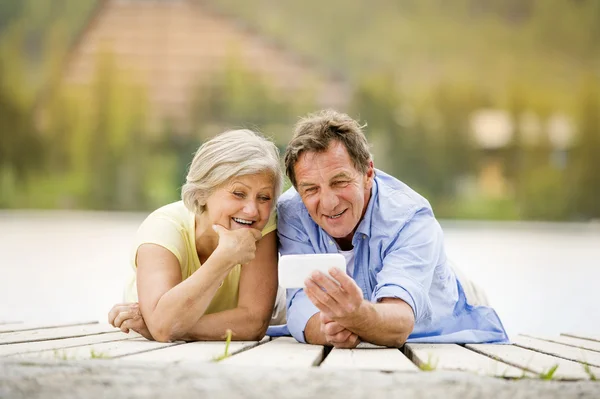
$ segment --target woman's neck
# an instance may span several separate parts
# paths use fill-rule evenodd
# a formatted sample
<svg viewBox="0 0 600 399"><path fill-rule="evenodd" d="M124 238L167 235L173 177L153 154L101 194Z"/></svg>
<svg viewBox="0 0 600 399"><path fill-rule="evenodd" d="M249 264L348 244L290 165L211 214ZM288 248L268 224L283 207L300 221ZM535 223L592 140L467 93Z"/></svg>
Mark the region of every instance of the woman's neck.
<svg viewBox="0 0 600 399"><path fill-rule="evenodd" d="M214 251L218 244L218 234L213 230L212 225L206 218L201 215L195 215L195 238L196 250L201 264L206 262L206 261Z"/></svg>

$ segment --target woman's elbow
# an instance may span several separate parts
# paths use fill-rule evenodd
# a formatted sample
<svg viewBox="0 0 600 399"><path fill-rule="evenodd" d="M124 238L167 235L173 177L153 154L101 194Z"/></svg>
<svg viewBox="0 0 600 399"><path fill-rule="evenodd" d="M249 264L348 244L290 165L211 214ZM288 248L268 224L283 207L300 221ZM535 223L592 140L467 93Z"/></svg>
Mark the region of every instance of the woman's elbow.
<svg viewBox="0 0 600 399"><path fill-rule="evenodd" d="M157 325L152 326L148 326L151 334L155 341L164 343L168 342L172 342L183 339L183 335L180 329L175 325L166 323L162 323Z"/></svg>
<svg viewBox="0 0 600 399"><path fill-rule="evenodd" d="M240 340L255 341L260 341L265 337L268 326L268 322L258 321L253 323L246 333L244 335L246 336Z"/></svg>
<svg viewBox="0 0 600 399"><path fill-rule="evenodd" d="M270 315L265 316L263 315L255 314L250 316L250 320L246 324L247 328L240 334L236 336L235 331L233 333L233 340L260 341L265 337L270 320Z"/></svg>

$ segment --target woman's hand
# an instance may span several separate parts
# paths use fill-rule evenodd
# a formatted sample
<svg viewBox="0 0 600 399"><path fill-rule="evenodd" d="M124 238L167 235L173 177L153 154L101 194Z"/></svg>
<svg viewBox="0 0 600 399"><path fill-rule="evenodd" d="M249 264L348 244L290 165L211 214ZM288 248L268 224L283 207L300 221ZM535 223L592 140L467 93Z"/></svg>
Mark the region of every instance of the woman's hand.
<svg viewBox="0 0 600 399"><path fill-rule="evenodd" d="M229 260L232 265L241 264L245 264L255 259L256 250L256 242L262 238L262 234L260 230L249 228L245 228L233 230L229 230L219 225L214 225L213 228L219 236L219 242L215 252Z"/></svg>
<svg viewBox="0 0 600 399"><path fill-rule="evenodd" d="M120 328L122 332L127 333L131 330L135 331L149 340L154 340L146 325L140 310L138 303L124 303L120 304L115 304L108 314L108 320L110 324L117 328Z"/></svg>

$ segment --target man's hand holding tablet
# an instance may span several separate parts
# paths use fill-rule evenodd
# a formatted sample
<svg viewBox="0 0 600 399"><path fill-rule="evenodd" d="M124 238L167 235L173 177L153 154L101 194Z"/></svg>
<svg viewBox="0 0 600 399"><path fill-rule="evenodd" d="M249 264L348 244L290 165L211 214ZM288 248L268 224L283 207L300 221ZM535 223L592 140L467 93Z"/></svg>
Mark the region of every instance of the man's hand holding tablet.
<svg viewBox="0 0 600 399"><path fill-rule="evenodd" d="M345 258L340 254L303 254L299 255L284 255L279 258L279 285L284 288L302 288L305 284L305 280L311 276L314 271L319 271L332 280L339 284L330 274L329 269L334 268L339 269L342 273L346 274L346 267Z"/></svg>
<svg viewBox="0 0 600 399"><path fill-rule="evenodd" d="M346 272L346 261L342 254L308 254L306 255L286 255L279 258L279 279L281 287L290 288L303 288L306 295L320 311L317 320L319 329L328 343L339 348L355 348L360 341L359 336L351 331L348 327L360 319L359 309L363 301L362 291Z"/></svg>

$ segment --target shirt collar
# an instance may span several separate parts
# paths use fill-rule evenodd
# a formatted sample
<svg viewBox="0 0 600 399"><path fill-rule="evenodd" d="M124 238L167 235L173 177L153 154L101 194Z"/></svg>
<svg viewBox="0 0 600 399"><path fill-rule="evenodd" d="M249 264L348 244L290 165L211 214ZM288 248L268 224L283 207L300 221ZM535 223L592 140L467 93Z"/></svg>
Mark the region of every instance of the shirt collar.
<svg viewBox="0 0 600 399"><path fill-rule="evenodd" d="M371 235L372 217L373 213L374 205L377 200L378 192L378 185L377 172L374 168L375 174L373 179L373 183L370 197L365 214L364 215L357 228L352 241L354 242L360 235L364 235L370 237Z"/></svg>

